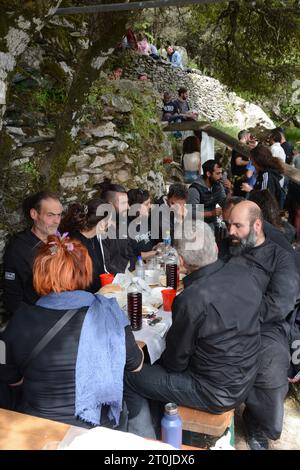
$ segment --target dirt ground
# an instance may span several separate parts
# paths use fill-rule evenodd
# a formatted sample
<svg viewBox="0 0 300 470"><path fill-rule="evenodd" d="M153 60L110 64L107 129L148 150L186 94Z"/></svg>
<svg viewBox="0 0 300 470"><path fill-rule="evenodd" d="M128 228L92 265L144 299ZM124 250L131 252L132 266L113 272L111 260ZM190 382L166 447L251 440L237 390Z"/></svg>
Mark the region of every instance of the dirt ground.
<svg viewBox="0 0 300 470"><path fill-rule="evenodd" d="M285 402L285 412L283 429L282 434L280 439L276 441L270 441L270 450L300 450L300 399L299 401L300 393L300 383L296 386L293 386ZM241 415L243 410L242 407L235 411L235 448L238 450L249 450L246 443Z"/></svg>

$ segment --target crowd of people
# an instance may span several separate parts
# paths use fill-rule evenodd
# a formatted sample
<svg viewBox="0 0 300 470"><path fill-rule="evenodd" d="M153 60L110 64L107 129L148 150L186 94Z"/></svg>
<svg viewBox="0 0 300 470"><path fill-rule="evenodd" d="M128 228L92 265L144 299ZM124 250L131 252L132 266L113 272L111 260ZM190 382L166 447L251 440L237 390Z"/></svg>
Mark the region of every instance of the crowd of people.
<svg viewBox="0 0 300 470"><path fill-rule="evenodd" d="M259 450L268 449L270 439L275 440L280 437L283 425L284 403L290 380L296 380L300 366L290 361L294 338L300 339L300 254L293 246L300 236L299 189L284 177L284 163L293 164L295 156L280 127L270 132L269 145L260 143L245 129L238 134L239 141L250 149L248 158L233 149L229 168L223 168L222 155L201 163L201 133L197 132L183 141L182 162L186 182L171 184L167 193L154 202L146 188L127 189L108 180L96 186L96 194L85 203L73 203L64 209L58 195L45 190L27 198L23 205L24 215L30 223L27 229L15 235L7 244L4 257L4 305L9 317L8 325L0 335L6 346L6 364L0 364L0 406L41 417L85 427L100 425L132 432L148 438L159 438L162 407L168 401L217 414L245 404L243 418L250 448ZM133 272L139 255L145 261L155 256L168 235L177 251L181 269L186 273L183 291L177 295L172 308L172 324L166 336L166 348L158 362L152 365L145 360L143 350L137 346L127 318L114 299L108 299L98 293L100 287L99 274ZM180 87L176 100L169 91L163 94L162 119L170 123L197 119L197 113L190 109L187 88ZM159 60L158 50L141 35L136 37L130 29L122 40L122 47L128 47ZM182 67L180 54L170 45L167 49L168 59L174 67ZM115 81L122 77L122 68L116 65L110 78ZM282 219L281 209L289 211L289 221ZM192 222L187 231L182 229L187 220Z"/></svg>
<svg viewBox="0 0 300 470"><path fill-rule="evenodd" d="M268 439L279 439L282 428L285 396L288 390L288 378L294 377L297 366L290 363L291 331L299 335L299 254L291 247L295 237L292 225L282 221L279 208L280 198L271 186L263 188L256 183L248 198L234 194L234 185L229 179L222 179L222 168L216 160L209 160L203 164L203 174L190 185L175 182L153 206L150 193L142 188L128 190L107 180L97 186L97 194L85 204L73 203L64 211L58 196L50 192L42 192L24 200L24 213L31 221L31 227L13 237L7 246L4 258L4 304L11 317L1 337L7 346L7 363L0 366L1 406L11 406L11 396L21 389L15 408L22 412L85 427L101 425L130 431L145 437L158 437L162 404L170 401L218 414L245 403L244 419L249 444L252 449L268 449ZM185 272L184 289L177 297L172 308L173 323L166 337L166 348L159 362L153 365L144 362L143 352L136 344L127 319L114 299L107 299L97 293L100 287L99 273L123 273L127 268L134 271L137 255L146 260L155 255L167 232L171 235L171 244L176 247L181 265ZM276 167L270 148L257 144L250 152L258 183L265 180L260 174ZM176 232L189 216L194 220L190 233L177 237ZM221 216L227 229L216 245L214 234ZM43 337L47 337L46 345L40 353L35 353L36 346ZM157 209L162 216L157 218L152 215ZM239 157L233 152L235 163ZM150 401L158 404L150 408ZM274 166L263 166L263 162Z"/></svg>

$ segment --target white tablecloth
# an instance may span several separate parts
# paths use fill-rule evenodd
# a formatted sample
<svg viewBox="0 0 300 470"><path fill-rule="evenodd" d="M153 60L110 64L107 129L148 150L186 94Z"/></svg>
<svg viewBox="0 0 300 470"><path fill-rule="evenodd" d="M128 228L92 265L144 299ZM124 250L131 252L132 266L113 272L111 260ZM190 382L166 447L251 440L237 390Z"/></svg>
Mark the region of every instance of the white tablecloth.
<svg viewBox="0 0 300 470"><path fill-rule="evenodd" d="M166 334L170 327L172 323L172 316L171 312L165 312L162 308L157 312L157 316L162 317L162 321L153 326L149 326L145 320L143 320L143 325L141 330L133 332L136 340L139 341L143 341L147 346L151 364L152 364L159 359L166 346L165 338Z"/></svg>

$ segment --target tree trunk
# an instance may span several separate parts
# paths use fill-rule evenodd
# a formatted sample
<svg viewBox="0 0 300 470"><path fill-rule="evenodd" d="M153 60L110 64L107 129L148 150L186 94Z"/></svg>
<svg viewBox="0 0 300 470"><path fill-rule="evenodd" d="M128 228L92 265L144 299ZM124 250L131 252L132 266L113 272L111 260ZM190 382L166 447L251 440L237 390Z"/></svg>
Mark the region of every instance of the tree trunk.
<svg viewBox="0 0 300 470"><path fill-rule="evenodd" d="M8 84L9 77L13 72L19 57L26 49L34 33L41 30L46 22L55 12L59 6L62 0L40 0L37 2L24 2L24 0L15 1L13 2L8 0L2 3L1 8L1 17L0 46L0 130L2 129L3 121L3 116L6 108Z"/></svg>
<svg viewBox="0 0 300 470"><path fill-rule="evenodd" d="M59 178L63 173L69 158L76 144L76 136L81 115L81 111L87 95L93 82L99 78L101 68L106 61L113 52L116 44L122 37L126 28L126 23L130 14L126 12L122 13L113 13L94 15L89 17L90 24L89 35L91 44L89 48L81 52L78 59L78 63L68 95L64 110L57 126L54 144L41 170L47 182L47 186L53 190L57 190L59 186Z"/></svg>

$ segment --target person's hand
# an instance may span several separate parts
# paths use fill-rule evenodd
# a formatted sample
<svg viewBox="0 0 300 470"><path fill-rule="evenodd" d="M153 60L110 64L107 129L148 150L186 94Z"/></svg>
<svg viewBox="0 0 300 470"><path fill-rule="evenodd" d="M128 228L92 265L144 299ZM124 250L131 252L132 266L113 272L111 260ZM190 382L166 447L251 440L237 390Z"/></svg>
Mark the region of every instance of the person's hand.
<svg viewBox="0 0 300 470"><path fill-rule="evenodd" d="M216 208L212 210L212 216L215 217L215 216L217 217L222 215L222 208L220 207L216 207Z"/></svg>
<svg viewBox="0 0 300 470"><path fill-rule="evenodd" d="M247 192L251 192L253 188L247 183L242 183L241 187L240 188L242 191Z"/></svg>
<svg viewBox="0 0 300 470"><path fill-rule="evenodd" d="M231 190L232 188L232 184L230 180L226 179L224 181L223 179L223 184L226 189Z"/></svg>
<svg viewBox="0 0 300 470"><path fill-rule="evenodd" d="M157 243L155 246L154 245L152 249L155 251L159 251L159 250L163 249L164 245L164 243L162 242Z"/></svg>

